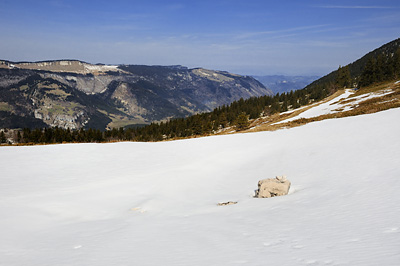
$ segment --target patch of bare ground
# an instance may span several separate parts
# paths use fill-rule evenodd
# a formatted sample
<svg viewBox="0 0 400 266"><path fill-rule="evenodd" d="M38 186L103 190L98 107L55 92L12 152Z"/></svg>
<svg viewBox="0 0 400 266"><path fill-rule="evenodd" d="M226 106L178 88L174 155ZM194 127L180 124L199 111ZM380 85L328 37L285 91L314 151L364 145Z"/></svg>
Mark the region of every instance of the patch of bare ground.
<svg viewBox="0 0 400 266"><path fill-rule="evenodd" d="M351 97L355 97L359 96L363 94L369 93L382 91L382 92L386 90L391 90L389 89L395 90L400 89L400 83L398 83L396 84L393 80L392 82L388 82L382 83L377 84L362 88L356 91Z"/></svg>

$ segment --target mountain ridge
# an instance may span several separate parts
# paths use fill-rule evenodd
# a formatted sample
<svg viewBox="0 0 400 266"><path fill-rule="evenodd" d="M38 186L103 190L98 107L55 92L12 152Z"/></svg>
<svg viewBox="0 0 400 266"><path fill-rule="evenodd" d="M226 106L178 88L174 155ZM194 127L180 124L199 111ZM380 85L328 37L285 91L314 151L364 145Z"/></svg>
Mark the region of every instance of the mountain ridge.
<svg viewBox="0 0 400 266"><path fill-rule="evenodd" d="M6 125L14 127L12 118L7 121L7 116L12 117L18 116L33 123L27 123L26 128L36 123L38 119L48 126L75 129L91 126L101 129L139 124L147 124L176 117L183 117L211 110L219 106L230 103L241 98L246 98L272 94L273 93L256 80L248 76L243 76L226 72L197 68L190 69L183 66L108 65L100 64L95 65L77 60L53 60L33 62L13 62L5 60L0 60L0 89L2 93L0 101L4 107L0 109L3 113L0 123L0 128ZM78 94L82 91L85 95Z"/></svg>

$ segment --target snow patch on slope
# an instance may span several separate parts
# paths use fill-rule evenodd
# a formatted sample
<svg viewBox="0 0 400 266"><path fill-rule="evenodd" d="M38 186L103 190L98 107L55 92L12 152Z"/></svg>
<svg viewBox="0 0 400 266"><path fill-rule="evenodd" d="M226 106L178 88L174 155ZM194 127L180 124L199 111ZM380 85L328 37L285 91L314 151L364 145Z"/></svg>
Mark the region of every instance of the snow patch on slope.
<svg viewBox="0 0 400 266"><path fill-rule="evenodd" d="M294 117L275 123L276 124L284 123L296 120L303 118L308 118L317 117L322 115L329 114L337 112L338 111L334 111L340 107L339 101L340 101L347 98L354 93L352 90L346 90L344 93L327 102L320 104L318 104L307 110Z"/></svg>
<svg viewBox="0 0 400 266"><path fill-rule="evenodd" d="M393 89L390 89L386 90L375 92L368 93L357 96L352 97L348 100L352 100L346 103L346 101L345 101L341 103L338 103L337 109L332 110L337 112L342 110L343 111L349 111L362 102L372 99L382 97L389 94L393 93Z"/></svg>
<svg viewBox="0 0 400 266"><path fill-rule="evenodd" d="M305 106L294 110L291 110L281 114L288 114L302 109L309 108L296 116L283 120L271 125L284 123L304 118L306 119L320 116L324 115L331 114L348 111L358 106L362 102L375 98L382 97L390 94L394 92L392 89L388 89L375 92L367 93L357 96L352 95L356 92L351 89L346 89L345 92L331 100L323 103L315 103L309 106Z"/></svg>

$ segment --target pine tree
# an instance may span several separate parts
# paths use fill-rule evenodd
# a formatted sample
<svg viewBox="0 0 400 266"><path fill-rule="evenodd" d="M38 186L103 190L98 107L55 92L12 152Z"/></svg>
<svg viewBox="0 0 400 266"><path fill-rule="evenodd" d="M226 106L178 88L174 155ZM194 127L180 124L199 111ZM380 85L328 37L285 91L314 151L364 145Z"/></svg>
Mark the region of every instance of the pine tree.
<svg viewBox="0 0 400 266"><path fill-rule="evenodd" d="M19 130L17 133L17 142L20 143L22 139L21 133Z"/></svg>
<svg viewBox="0 0 400 266"><path fill-rule="evenodd" d="M386 70L385 72L386 67L385 60L382 54L380 54L377 59L376 61L375 72L375 76L376 80L374 81L379 82L384 81L386 78Z"/></svg>
<svg viewBox="0 0 400 266"><path fill-rule="evenodd" d="M0 143L6 143L7 141L7 139L5 135L4 131L1 131L0 136Z"/></svg>
<svg viewBox="0 0 400 266"><path fill-rule="evenodd" d="M393 56L393 66L394 74L394 78L396 78L396 79L400 77L400 49L399 47Z"/></svg>
<svg viewBox="0 0 400 266"><path fill-rule="evenodd" d="M248 116L246 113L242 112L243 113L240 113L238 117L237 117L235 121L235 125L236 129L240 131L240 130L244 130L248 128L249 127L249 123Z"/></svg>
<svg viewBox="0 0 400 266"><path fill-rule="evenodd" d="M288 111L288 103L286 99L285 101L283 101L281 109L282 112L284 112Z"/></svg>
<svg viewBox="0 0 400 266"><path fill-rule="evenodd" d="M221 112L221 114L219 116L219 124L224 128L228 126L228 122L227 117L225 112Z"/></svg>
<svg viewBox="0 0 400 266"><path fill-rule="evenodd" d="M376 82L376 63L375 59L371 57L367 62L362 73L360 80L360 86L367 86L375 82Z"/></svg>
<svg viewBox="0 0 400 266"><path fill-rule="evenodd" d="M344 88L351 87L351 77L350 73L349 68L348 66L342 67L340 65L337 71L336 84L338 88Z"/></svg>

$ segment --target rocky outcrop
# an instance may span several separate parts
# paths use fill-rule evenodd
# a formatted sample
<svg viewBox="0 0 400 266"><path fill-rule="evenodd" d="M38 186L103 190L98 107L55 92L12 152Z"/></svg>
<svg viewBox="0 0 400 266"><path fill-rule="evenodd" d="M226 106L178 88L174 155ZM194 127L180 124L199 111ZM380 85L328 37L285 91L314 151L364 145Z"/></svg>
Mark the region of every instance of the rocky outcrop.
<svg viewBox="0 0 400 266"><path fill-rule="evenodd" d="M234 205L238 203L235 201L229 201L227 202L221 202L216 205L221 206L223 206Z"/></svg>
<svg viewBox="0 0 400 266"><path fill-rule="evenodd" d="M289 191L291 183L290 181L286 179L286 176L277 176L276 178L272 178L260 180L258 183L258 190L256 190L256 194L255 197L258 198L269 198L271 197L287 195Z"/></svg>

